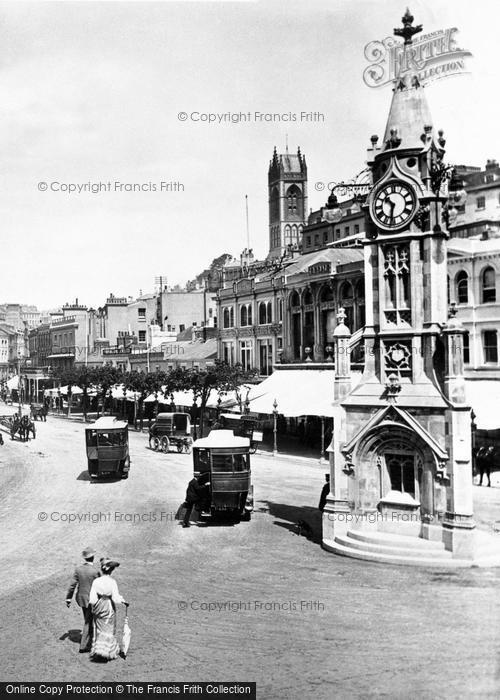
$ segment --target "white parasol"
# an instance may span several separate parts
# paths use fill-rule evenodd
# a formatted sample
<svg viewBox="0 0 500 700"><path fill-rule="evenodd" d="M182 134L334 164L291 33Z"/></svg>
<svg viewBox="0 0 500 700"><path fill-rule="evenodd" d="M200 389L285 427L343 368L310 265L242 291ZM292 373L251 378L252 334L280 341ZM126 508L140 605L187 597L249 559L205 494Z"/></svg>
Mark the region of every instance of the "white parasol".
<svg viewBox="0 0 500 700"><path fill-rule="evenodd" d="M131 632L128 620L128 610L129 604L125 602L126 609L126 613L123 625L122 644L122 653L124 658L126 658L128 650L130 643L131 636Z"/></svg>

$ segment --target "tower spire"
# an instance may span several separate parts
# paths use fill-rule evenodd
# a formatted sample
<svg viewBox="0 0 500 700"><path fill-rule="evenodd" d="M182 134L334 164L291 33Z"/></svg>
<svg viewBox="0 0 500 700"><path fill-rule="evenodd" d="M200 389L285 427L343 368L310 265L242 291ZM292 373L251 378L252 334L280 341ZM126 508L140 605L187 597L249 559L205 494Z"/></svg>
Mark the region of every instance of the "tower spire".
<svg viewBox="0 0 500 700"><path fill-rule="evenodd" d="M432 119L423 88L414 69L408 66L407 55L407 47L411 45L413 36L422 30L422 25L412 26L414 18L408 8L402 19L403 27L393 29L394 35L404 38L403 54L398 75L396 76L392 100L385 131L383 148L387 150L399 147L422 149L422 135L426 128L432 127Z"/></svg>

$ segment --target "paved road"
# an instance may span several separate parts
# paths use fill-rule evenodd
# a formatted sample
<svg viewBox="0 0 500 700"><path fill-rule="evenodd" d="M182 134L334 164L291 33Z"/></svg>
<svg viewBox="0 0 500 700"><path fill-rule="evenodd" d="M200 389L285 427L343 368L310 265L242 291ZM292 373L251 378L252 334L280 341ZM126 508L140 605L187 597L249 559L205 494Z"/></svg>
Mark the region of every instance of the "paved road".
<svg viewBox="0 0 500 700"><path fill-rule="evenodd" d="M50 680L257 681L259 698L406 697L432 698L497 697L500 689L500 570L444 572L389 567L339 558L323 551L318 543L295 535L295 524L301 517L320 527L315 509L323 481L323 467L316 463L255 456L252 464L257 509L250 523L182 529L172 518L182 498L192 469L189 455L151 453L145 435L131 433L132 468L128 481L90 483L87 477L82 424L51 416L46 424L39 424L37 440L24 444L7 441L0 451L0 592L2 640L0 662L2 680L21 681ZM121 591L131 602L130 617L133 637L128 659L97 665L78 653L79 610L74 605L68 610L64 604L66 586L82 547L90 545L123 563L115 574ZM500 518L500 489L476 488L484 528ZM70 515L84 519L68 523Z"/></svg>

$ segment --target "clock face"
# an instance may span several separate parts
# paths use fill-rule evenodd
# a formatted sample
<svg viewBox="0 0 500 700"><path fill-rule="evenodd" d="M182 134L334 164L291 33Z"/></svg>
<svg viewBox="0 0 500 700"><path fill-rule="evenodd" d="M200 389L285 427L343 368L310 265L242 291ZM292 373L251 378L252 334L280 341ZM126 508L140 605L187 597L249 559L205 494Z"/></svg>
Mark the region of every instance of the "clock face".
<svg viewBox="0 0 500 700"><path fill-rule="evenodd" d="M377 226L386 230L397 230L402 228L410 222L416 212L417 206L417 199L414 191L410 186L403 182L397 181L391 181L384 184L376 193L372 201L371 212L372 219Z"/></svg>

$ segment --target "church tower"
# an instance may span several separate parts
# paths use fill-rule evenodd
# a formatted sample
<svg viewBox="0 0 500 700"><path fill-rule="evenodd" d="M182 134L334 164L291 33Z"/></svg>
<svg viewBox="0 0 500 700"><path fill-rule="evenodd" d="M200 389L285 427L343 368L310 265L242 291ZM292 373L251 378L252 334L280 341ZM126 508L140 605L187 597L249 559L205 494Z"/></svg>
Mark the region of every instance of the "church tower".
<svg viewBox="0 0 500 700"><path fill-rule="evenodd" d="M423 87L414 73L409 72L396 79L383 141L372 135L367 163L372 175L372 187L364 205L366 220L364 248L366 319L364 334L365 364L361 382L346 394L345 379L349 371L343 370L343 389L335 409L335 429L331 449L331 493L324 515L323 542L327 548L348 555L349 539L339 526L338 514L358 513L359 523L388 534L432 540L443 549L443 555L464 561L473 560L473 530L470 407L466 405L463 369L463 329L448 309L447 294L446 204L450 171L443 163L445 141L442 131L435 132ZM403 18L403 28L394 30L395 35L404 37L405 51L422 26L414 27L409 9ZM404 540L385 540L387 561L403 558Z"/></svg>
<svg viewBox="0 0 500 700"><path fill-rule="evenodd" d="M305 158L298 147L297 154L289 154L287 146L285 154L278 154L275 147L270 163L268 175L269 203L269 252L267 258L272 259L282 256L290 246L296 247L300 243L307 213L307 168Z"/></svg>

